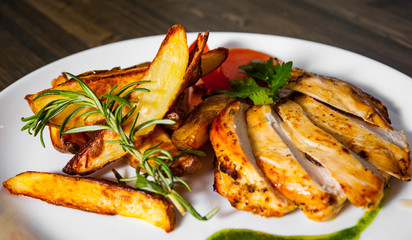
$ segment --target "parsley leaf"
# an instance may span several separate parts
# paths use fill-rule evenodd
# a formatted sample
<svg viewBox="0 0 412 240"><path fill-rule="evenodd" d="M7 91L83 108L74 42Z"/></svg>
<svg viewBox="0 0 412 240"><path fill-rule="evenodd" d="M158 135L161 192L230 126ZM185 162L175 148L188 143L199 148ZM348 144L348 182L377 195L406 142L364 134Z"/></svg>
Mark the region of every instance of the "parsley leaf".
<svg viewBox="0 0 412 240"><path fill-rule="evenodd" d="M259 86L253 78L249 78L245 77L243 81L229 81L230 86L232 91L225 91L225 93L232 97L245 98L249 98L253 101L255 105L262 105L266 104L273 103L272 97L268 97L271 95L270 90L269 88Z"/></svg>
<svg viewBox="0 0 412 240"><path fill-rule="evenodd" d="M242 69L248 77L244 77L244 81L229 81L232 91L222 90L224 91L219 91L232 97L245 98L251 99L255 105L271 104L280 100L279 95L279 91L287 82L286 80L291 76L292 66L292 62L288 62L286 63L273 65L273 58L266 61L252 60L252 63L247 65L243 65L238 68ZM259 80L265 82L268 86L260 86L256 81Z"/></svg>

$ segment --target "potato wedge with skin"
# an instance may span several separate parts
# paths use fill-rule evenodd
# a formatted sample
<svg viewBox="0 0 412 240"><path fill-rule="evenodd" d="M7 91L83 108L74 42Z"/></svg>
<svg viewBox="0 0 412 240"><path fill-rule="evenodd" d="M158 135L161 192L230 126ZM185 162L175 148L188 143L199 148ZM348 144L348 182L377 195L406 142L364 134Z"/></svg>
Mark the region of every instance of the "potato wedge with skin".
<svg viewBox="0 0 412 240"><path fill-rule="evenodd" d="M190 86L194 85L199 79L202 75L201 62L201 58L208 39L209 33L208 31L203 34L199 33L195 42L192 49L189 54L189 64L188 64L186 72L184 76L184 82L183 89L185 89Z"/></svg>
<svg viewBox="0 0 412 240"><path fill-rule="evenodd" d="M169 125L164 125L164 127L173 131L179 128L183 123L189 111L188 94L187 95L185 90L179 96L175 102L166 114L164 118L169 119L175 121L175 124Z"/></svg>
<svg viewBox="0 0 412 240"><path fill-rule="evenodd" d="M244 113L250 105L236 101L219 114L215 119L210 130L210 140L216 155L215 168L216 167L214 188L216 192L228 199L232 206L240 210L252 212L251 213L266 217L282 216L295 209L296 205L276 190L260 169L256 162L248 136Z"/></svg>
<svg viewBox="0 0 412 240"><path fill-rule="evenodd" d="M194 149L198 149L208 142L209 138L208 134L210 126L217 115L222 111L230 104L235 101L235 99L223 94L219 95L215 95L208 98L201 103L192 111L190 113L188 117L179 129L175 130L172 135L172 140L176 147L181 150Z"/></svg>
<svg viewBox="0 0 412 240"><path fill-rule="evenodd" d="M58 151L62 153L70 153L74 154L76 153L81 149L90 141L91 137L85 133L65 134L60 138L59 135L60 129L56 127L52 126L49 126L49 129L50 137L53 147Z"/></svg>
<svg viewBox="0 0 412 240"><path fill-rule="evenodd" d="M145 68L137 67L139 68L119 69L112 70L94 74L91 72L87 74L83 74L79 75L80 79L84 80L85 82L94 92L98 96L108 93L114 86L118 85L117 90L133 82L140 81L144 75L145 71ZM56 90L83 91L77 81L71 79L52 88L44 90L36 94L28 95L25 97L30 107L35 114L47 104L54 100L60 99L63 97L56 95L48 95L37 99L33 101L35 97L44 92L50 90ZM68 122L66 129L84 125L96 124L103 121L105 119L100 115L95 114L90 116L85 120L80 114L89 111L93 108L86 108L81 111L72 119ZM78 106L72 105L58 115L50 120L49 125L60 126L65 117ZM58 81L62 81L61 77Z"/></svg>
<svg viewBox="0 0 412 240"><path fill-rule="evenodd" d="M67 207L95 213L111 215L118 215L142 219L168 232L170 232L175 227L175 218L173 209L173 205L160 195L152 194L130 188L126 185L99 179L74 177L58 174L38 172L25 172L3 182L3 186L11 193L15 195L23 195L42 200L55 205Z"/></svg>
<svg viewBox="0 0 412 240"><path fill-rule="evenodd" d="M58 151L62 153L70 153L74 154L78 152L82 148L90 141L91 137L85 133L68 134L62 135L62 137L58 136L60 132L59 127L52 126L48 126L51 142L54 148ZM56 87L70 80L63 74L55 78L52 82L52 87Z"/></svg>
<svg viewBox="0 0 412 240"><path fill-rule="evenodd" d="M130 133L130 128L137 113L140 113L136 126L149 120L163 118L166 113L184 89L186 84L184 80L189 57L185 30L179 25L175 25L169 31L161 45L159 51L142 78L144 80L150 80L150 82L142 84L140 87L147 88L151 92L145 92L139 91L131 93L130 100L134 103L131 105L137 108L134 112L123 125L123 129L126 135ZM63 170L65 173L85 175L91 173L124 156L126 153L118 143L108 143L107 140L118 140L119 136L111 130L103 130L90 143L70 160ZM150 127L142 129L135 133L134 138L136 143L140 143L146 135L153 131L154 125Z"/></svg>
<svg viewBox="0 0 412 240"><path fill-rule="evenodd" d="M229 53L228 49L221 47L214 49L207 52L203 54L201 58L201 62L202 76L206 75L211 72L217 69L226 59Z"/></svg>
<svg viewBox="0 0 412 240"><path fill-rule="evenodd" d="M201 75L202 77L215 70L224 62L228 55L228 49L220 47L215 49L214 49L202 54L200 62L201 62ZM176 121L176 124L166 126L168 129L175 130L179 128L185 119L189 110L188 95L190 94L186 91L185 91L178 99L168 112L165 117ZM204 43L202 47L204 48Z"/></svg>
<svg viewBox="0 0 412 240"><path fill-rule="evenodd" d="M147 149L161 142L163 143L157 148L163 149L169 152L173 156L177 155L180 152L172 142L170 137L167 132L163 130L161 126L156 126L152 134L148 135L142 143L138 147L139 151L143 153ZM193 173L201 167L199 156L192 154L184 154L177 159L172 163L170 167L174 175L179 176L187 175ZM129 165L136 168L141 162L129 155L126 155L126 159Z"/></svg>

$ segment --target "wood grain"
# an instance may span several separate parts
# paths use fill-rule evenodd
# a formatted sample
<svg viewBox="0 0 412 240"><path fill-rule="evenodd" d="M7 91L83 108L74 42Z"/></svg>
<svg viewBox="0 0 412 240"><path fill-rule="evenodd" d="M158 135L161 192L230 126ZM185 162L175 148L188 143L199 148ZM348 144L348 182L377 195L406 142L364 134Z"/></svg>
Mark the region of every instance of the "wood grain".
<svg viewBox="0 0 412 240"><path fill-rule="evenodd" d="M150 35L165 34L169 27L177 23L183 25L188 32L198 32L207 30L216 31L251 32L287 36L324 43L361 54L386 64L412 77L412 0L351 0L341 1L319 0L303 0L285 1L261 0L257 1L243 0L232 1L228 0L211 0L207 1L185 0L134 1L130 0L107 1L91 0L1 0L0 8L0 91L23 76L49 63L74 53L93 47L117 41Z"/></svg>

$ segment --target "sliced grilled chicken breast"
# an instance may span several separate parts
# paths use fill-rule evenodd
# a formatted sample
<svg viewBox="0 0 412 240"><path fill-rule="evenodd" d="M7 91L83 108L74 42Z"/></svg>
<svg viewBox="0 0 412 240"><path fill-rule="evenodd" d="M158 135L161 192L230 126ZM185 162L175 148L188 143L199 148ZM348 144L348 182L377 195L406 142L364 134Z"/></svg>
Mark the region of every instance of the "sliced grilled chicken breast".
<svg viewBox="0 0 412 240"><path fill-rule="evenodd" d="M313 124L305 114L302 108L295 102L288 100L287 102L277 105L278 112L283 121L282 125L298 149L304 152L317 161L331 172L332 176L339 182L350 202L355 206L370 210L375 208L383 196L383 192L384 180L370 169L366 168L358 158L347 148L332 136Z"/></svg>
<svg viewBox="0 0 412 240"><path fill-rule="evenodd" d="M312 122L333 136L357 154L368 161L378 169L398 178L406 181L410 180L410 165L409 148L403 149L384 139L358 122L353 120L349 117L323 104L308 96L302 95L293 98L303 109Z"/></svg>
<svg viewBox="0 0 412 240"><path fill-rule="evenodd" d="M211 126L210 135L210 139L216 155L215 168L216 166L214 189L221 195L227 198L232 206L240 210L248 211L265 217L278 216L282 216L296 208L295 203L278 192L271 184L256 163L247 134L244 111L250 106L246 104L236 101L218 115Z"/></svg>
<svg viewBox="0 0 412 240"><path fill-rule="evenodd" d="M347 197L343 194L337 194L322 187L316 182L311 177L305 169L300 164L292 152L278 133L273 126L276 120L273 116L272 108L268 105L250 107L246 115L248 135L251 142L252 148L257 162L267 177L278 190L287 197L295 202L308 218L317 221L326 221L334 218L341 208ZM307 164L314 164L309 162Z"/></svg>
<svg viewBox="0 0 412 240"><path fill-rule="evenodd" d="M336 108L359 117L372 124L388 129L392 129L386 107L377 99L351 84L338 79L320 76L298 69L293 69L291 78L288 80L288 84L284 86L285 88L303 93L328 104Z"/></svg>

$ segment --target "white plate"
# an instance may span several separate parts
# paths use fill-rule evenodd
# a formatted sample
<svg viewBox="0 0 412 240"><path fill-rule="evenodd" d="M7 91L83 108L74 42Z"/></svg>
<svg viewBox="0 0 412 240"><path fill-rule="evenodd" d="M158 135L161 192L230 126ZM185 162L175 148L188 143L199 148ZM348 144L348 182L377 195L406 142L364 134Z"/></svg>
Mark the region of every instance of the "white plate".
<svg viewBox="0 0 412 240"><path fill-rule="evenodd" d="M51 205L38 200L25 197L17 197L2 193L3 198L11 205L5 207L18 215L25 228L33 232L41 239L129 239L133 238L146 239L204 239L219 230L227 228L245 228L283 235L315 235L333 232L354 225L363 212L349 205L332 222L318 223L309 220L298 210L284 217L265 219L246 212L237 211L229 205L228 201L213 191L211 160L205 161L203 171L188 179L193 189L192 193L184 193L188 200L203 214L216 206L220 206L221 210L212 220L205 222L199 221L188 215L182 217L177 214L177 225L175 230L167 234L141 220L117 216L105 216ZM62 59L37 70L19 80L0 93L0 178L1 182L22 172L30 170L53 172L60 172L71 156L56 152L47 140L45 150L41 145L39 139L19 130L23 126L20 117L32 115L23 97L29 93L34 93L49 87L51 80L64 71L77 74L94 69L109 69L116 66L126 67L152 60L164 36L153 36L114 43L84 51ZM229 47L243 47L263 51L284 60L293 61L295 66L324 75L334 76L353 83L380 99L389 109L394 128L405 130L408 139L412 140L412 111L410 105L412 101L412 79L405 75L378 62L350 52L321 44L295 39L268 35L241 33L211 33L208 44L212 48L220 46ZM412 211L399 207L399 199L412 199L412 184L395 181L390 197L372 225L362 234L361 239L410 239L412 232L410 222ZM195 39L195 34L188 34L189 44Z"/></svg>

